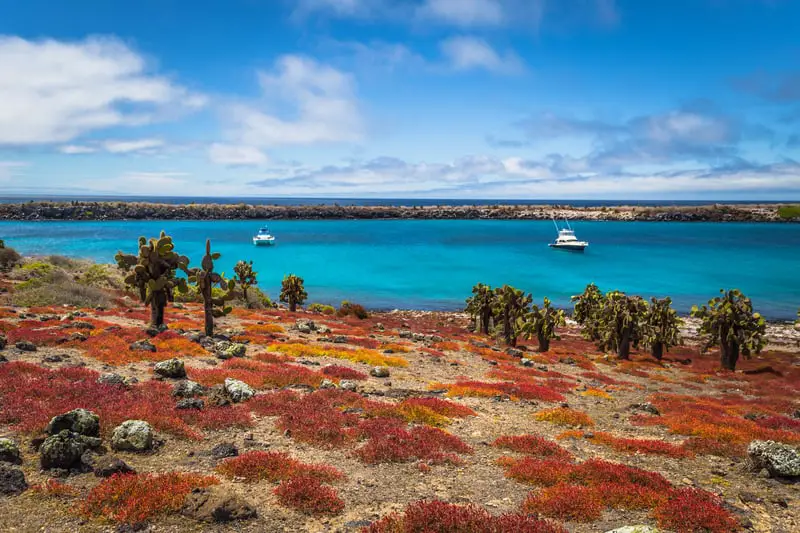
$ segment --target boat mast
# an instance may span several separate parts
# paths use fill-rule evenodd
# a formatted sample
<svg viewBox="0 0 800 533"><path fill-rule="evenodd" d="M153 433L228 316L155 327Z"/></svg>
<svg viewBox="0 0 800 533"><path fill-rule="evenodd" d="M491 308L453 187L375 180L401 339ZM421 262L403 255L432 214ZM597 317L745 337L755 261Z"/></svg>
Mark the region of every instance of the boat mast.
<svg viewBox="0 0 800 533"><path fill-rule="evenodd" d="M552 220L557 231L558 234L560 231L558 227L556 222L555 221L554 217L551 217Z"/></svg>
<svg viewBox="0 0 800 533"><path fill-rule="evenodd" d="M565 219L564 219L568 229L571 230L571 227L568 220L567 219L566 217Z"/></svg>

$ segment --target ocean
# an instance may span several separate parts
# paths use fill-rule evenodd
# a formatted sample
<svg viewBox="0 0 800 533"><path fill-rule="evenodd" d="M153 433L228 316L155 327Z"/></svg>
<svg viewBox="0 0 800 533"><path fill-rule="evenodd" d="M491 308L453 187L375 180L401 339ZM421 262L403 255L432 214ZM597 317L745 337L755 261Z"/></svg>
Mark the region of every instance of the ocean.
<svg viewBox="0 0 800 533"><path fill-rule="evenodd" d="M275 299L284 274L294 273L304 278L310 302L337 304L345 299L376 309L460 310L474 283L481 282L495 286L508 283L533 294L535 302L547 295L556 305L568 307L570 296L581 292L587 283L596 282L602 290L617 289L644 296L671 296L678 310L686 314L693 304L704 304L722 288L739 288L752 298L755 307L769 319L795 319L800 302L800 225L760 223L597 222L578 222L573 226L579 238L591 242L584 254L553 250L546 245L556 237L553 223L540 221L460 220L328 220L320 221L274 221L269 224L278 244L274 247L254 247L250 239L260 226L257 221L210 221L0 222L0 238L26 255L58 254L110 263L118 249L134 254L139 236L155 237L163 229L174 238L177 251L190 257L194 265L200 263L206 238L211 238L213 250L222 253L216 269L231 274L236 260L253 260L261 289Z"/></svg>

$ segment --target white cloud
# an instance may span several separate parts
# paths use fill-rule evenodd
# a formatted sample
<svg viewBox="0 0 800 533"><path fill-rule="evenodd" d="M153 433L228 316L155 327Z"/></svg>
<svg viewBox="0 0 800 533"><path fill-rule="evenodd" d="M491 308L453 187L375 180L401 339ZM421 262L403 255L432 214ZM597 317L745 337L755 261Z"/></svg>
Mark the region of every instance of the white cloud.
<svg viewBox="0 0 800 533"><path fill-rule="evenodd" d="M14 161L0 161L0 182L10 181L14 177L18 174L17 169L22 168L28 166L28 162Z"/></svg>
<svg viewBox="0 0 800 533"><path fill-rule="evenodd" d="M208 152L209 158L212 162L219 164L235 166L261 165L266 164L269 160L267 156L259 149L251 146L241 145L233 145L217 143L211 145Z"/></svg>
<svg viewBox="0 0 800 533"><path fill-rule="evenodd" d="M161 120L178 110L194 109L205 104L205 98L175 84L165 77L150 73L143 58L119 40L112 38L91 38L81 41L69 42L50 39L35 41L0 35L0 144L19 145L67 142L87 132L118 126L136 126Z"/></svg>
<svg viewBox="0 0 800 533"><path fill-rule="evenodd" d="M506 74L518 73L524 70L523 63L515 53L508 51L501 55L484 40L474 37L460 36L448 39L440 43L441 51L451 68L460 71L476 69L484 69L492 72Z"/></svg>
<svg viewBox="0 0 800 533"><path fill-rule="evenodd" d="M419 15L424 18L428 18L462 27L487 26L498 26L505 22L505 14L501 3L497 0L426 0L419 10Z"/></svg>
<svg viewBox="0 0 800 533"><path fill-rule="evenodd" d="M64 154L72 155L87 154L94 153L98 151L96 147L84 145L66 145L59 147L59 151Z"/></svg>
<svg viewBox="0 0 800 533"><path fill-rule="evenodd" d="M102 143L103 148L110 153L121 154L136 152L151 152L155 149L160 148L164 146L164 141L159 139L138 139L136 140L107 140Z"/></svg>
<svg viewBox="0 0 800 533"><path fill-rule="evenodd" d="M273 73L259 72L258 76L264 95L264 105L236 104L227 109L227 118L230 122L230 137L238 144L259 148L271 147L281 145L303 145L328 142L343 142L360 140L362 132L362 120L358 107L352 78L347 74L307 57L288 55L278 59ZM295 118L282 118L288 116Z"/></svg>

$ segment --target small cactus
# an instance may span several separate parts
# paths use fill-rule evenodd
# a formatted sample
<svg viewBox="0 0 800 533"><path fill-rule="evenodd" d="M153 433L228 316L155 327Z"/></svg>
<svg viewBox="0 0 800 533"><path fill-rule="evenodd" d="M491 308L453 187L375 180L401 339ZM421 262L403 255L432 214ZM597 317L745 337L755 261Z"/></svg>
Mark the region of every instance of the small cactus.
<svg viewBox="0 0 800 533"><path fill-rule="evenodd" d="M132 289L137 291L142 302L151 307L151 315L150 326L161 327L164 323L164 312L167 302L173 301L173 294L175 289L185 293L188 289L186 279L177 277L176 272L180 270L188 274L189 258L175 253L172 238L168 236L162 231L158 239L152 237L149 241L144 237L140 237L138 242L139 246L138 255L123 254L120 250L115 257L118 267L126 273L125 284Z"/></svg>
<svg viewBox="0 0 800 533"><path fill-rule="evenodd" d="M514 347L520 332L521 320L528 311L532 300L531 294L526 295L523 291L508 285L495 289L496 298L495 303L495 314L499 319L503 337L507 345Z"/></svg>
<svg viewBox="0 0 800 533"><path fill-rule="evenodd" d="M280 301L283 302L288 303L290 311L295 312L298 305L302 305L306 300L308 295L304 288L304 279L293 274L286 275L282 282L282 286L280 296Z"/></svg>
<svg viewBox="0 0 800 533"><path fill-rule="evenodd" d="M195 284L199 294L203 297L205 320L205 334L209 336L213 335L214 320L231 312L232 308L224 304L235 297L235 280L226 280L223 275L214 272L214 260L219 258L220 254L211 252L210 240L206 240L206 253L201 262L201 268L194 268L189 273L189 282ZM224 291L222 295L214 296L213 289L216 284Z"/></svg>
<svg viewBox="0 0 800 533"><path fill-rule="evenodd" d="M496 294L489 285L485 285L482 283L477 283L472 290L473 296L467 299L465 311L475 319L477 328L482 333L488 335L490 323L493 316L497 298Z"/></svg>
<svg viewBox="0 0 800 533"><path fill-rule="evenodd" d="M644 320L648 309L647 302L639 296L629 296L620 291L609 291L603 298L600 306L596 313L597 339L598 347L602 350L609 350L617 352L618 358L626 360L630 358L630 349L632 344L636 348L642 340L644 332Z"/></svg>
<svg viewBox="0 0 800 533"><path fill-rule="evenodd" d="M257 286L257 272L253 271L253 264L252 260L248 262L241 260L236 263L234 267L235 276L234 279L241 289L244 300L249 306L248 289L252 286Z"/></svg>
<svg viewBox="0 0 800 533"><path fill-rule="evenodd" d="M644 345L650 347L652 356L658 360L662 359L664 351L668 351L671 347L682 343L679 328L683 321L678 317L677 313L671 306L671 299L668 297L660 300L653 297L644 320Z"/></svg>
<svg viewBox="0 0 800 533"><path fill-rule="evenodd" d="M551 339L560 339L555 330L558 327L563 327L566 323L564 310L553 308L549 299L545 297L541 308L535 304L532 307L531 312L524 317L521 328L521 334L528 339L536 337L538 341L538 352L547 352L549 349Z"/></svg>

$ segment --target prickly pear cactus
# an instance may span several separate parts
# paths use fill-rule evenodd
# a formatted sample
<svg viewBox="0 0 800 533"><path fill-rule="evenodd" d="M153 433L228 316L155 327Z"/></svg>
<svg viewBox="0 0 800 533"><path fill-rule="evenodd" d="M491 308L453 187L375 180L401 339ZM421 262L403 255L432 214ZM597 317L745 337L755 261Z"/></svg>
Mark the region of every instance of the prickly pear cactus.
<svg viewBox="0 0 800 533"><path fill-rule="evenodd" d="M126 285L137 292L142 302L151 307L151 325L157 327L164 326L164 309L169 301L173 300L174 290L187 291L186 279L177 277L175 273L179 270L187 273L189 261L188 257L180 255L174 251L174 245L171 238L162 231L159 238L152 238L148 241L145 237L140 237L138 242L139 246L138 255L125 254L119 250L115 257L118 267L128 274L125 279Z"/></svg>
<svg viewBox="0 0 800 533"><path fill-rule="evenodd" d="M234 279L239 287L241 287L242 292L245 302L249 305L248 290L249 288L257 285L257 274L253 269L253 261L245 262L247 261L239 260L234 267L234 271L235 275Z"/></svg>
<svg viewBox="0 0 800 533"><path fill-rule="evenodd" d="M565 313L563 309L557 309L553 307L549 298L545 297L543 301L543 306L533 305L531 311L522 319L521 334L528 339L536 337L539 345L538 351L545 352L549 350L550 340L560 338L556 332L556 328L565 326L566 322Z"/></svg>
<svg viewBox="0 0 800 533"><path fill-rule="evenodd" d="M295 312L298 305L302 305L308 297L308 295L304 288L304 279L293 274L288 274L282 281L282 286L280 294L280 301L288 303L291 312Z"/></svg>
<svg viewBox="0 0 800 533"><path fill-rule="evenodd" d="M201 268L193 268L189 274L189 283L195 284L204 301L205 323L205 332L207 336L213 335L214 319L226 315L232 311L231 307L225 304L235 297L235 281L225 279L223 275L214 272L214 260L219 258L220 254L211 252L210 240L206 240L206 253L201 262ZM215 296L213 290L214 286L219 286L224 292L220 295Z"/></svg>

